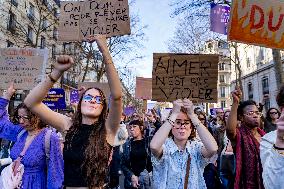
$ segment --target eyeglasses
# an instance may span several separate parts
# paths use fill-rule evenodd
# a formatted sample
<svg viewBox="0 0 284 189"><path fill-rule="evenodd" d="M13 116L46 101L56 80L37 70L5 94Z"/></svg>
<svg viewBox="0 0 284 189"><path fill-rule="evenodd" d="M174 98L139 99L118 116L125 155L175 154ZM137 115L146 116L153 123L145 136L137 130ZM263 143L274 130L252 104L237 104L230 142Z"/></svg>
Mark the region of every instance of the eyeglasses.
<svg viewBox="0 0 284 189"><path fill-rule="evenodd" d="M93 100L98 104L102 104L103 102L103 97L101 96L93 96L89 94L87 96L86 94L83 98L84 101L89 102Z"/></svg>
<svg viewBox="0 0 284 189"><path fill-rule="evenodd" d="M30 119L30 117L26 115L27 116L22 116L18 115L17 117L16 115L16 119L18 122L21 118L22 119L25 121L29 121Z"/></svg>
<svg viewBox="0 0 284 189"><path fill-rule="evenodd" d="M275 115L279 113L277 112L271 112L268 114L274 114Z"/></svg>
<svg viewBox="0 0 284 189"><path fill-rule="evenodd" d="M183 120L176 119L174 126L174 127L178 129L179 128L183 126L183 124L186 128L187 127L191 124L190 120L184 120L184 122L181 121Z"/></svg>
<svg viewBox="0 0 284 189"><path fill-rule="evenodd" d="M134 129L138 127L138 125L129 125L128 128L130 129Z"/></svg>
<svg viewBox="0 0 284 189"><path fill-rule="evenodd" d="M133 117L139 117L139 115L133 115Z"/></svg>
<svg viewBox="0 0 284 189"><path fill-rule="evenodd" d="M255 115L260 117L261 115L262 117L262 113L258 111L251 111L243 115L249 116L250 117Z"/></svg>

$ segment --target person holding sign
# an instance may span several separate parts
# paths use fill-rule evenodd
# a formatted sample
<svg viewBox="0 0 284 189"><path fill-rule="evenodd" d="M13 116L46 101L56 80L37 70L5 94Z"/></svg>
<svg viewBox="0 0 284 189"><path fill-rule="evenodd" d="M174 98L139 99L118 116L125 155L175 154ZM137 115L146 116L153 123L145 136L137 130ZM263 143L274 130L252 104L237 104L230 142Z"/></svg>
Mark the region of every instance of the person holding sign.
<svg viewBox="0 0 284 189"><path fill-rule="evenodd" d="M284 174L284 86L282 86L277 96L276 101L282 112L280 118L276 121L277 127L277 131L272 131L267 134L263 136L262 140L260 143L260 155L263 168L263 181L265 188L274 189L283 189L283 180L282 178Z"/></svg>
<svg viewBox="0 0 284 189"><path fill-rule="evenodd" d="M101 90L97 88L90 88L83 92L79 101L77 111L73 119L53 111L43 104L42 101L52 86L62 75L65 71L72 67L73 63L73 59L69 56L65 55L58 57L57 61L51 74L43 81L34 88L26 98L24 102L30 109L46 122L62 132L66 134L63 152L64 164L64 186L68 189L76 188L80 187L80 189L87 188L99 188L104 186L107 178L107 171L111 150L116 133L120 125L120 121L122 112L122 92L120 80L112 60L107 44L105 36L98 35L88 39L89 42L96 41L99 49L102 54L104 62L111 94L109 102L111 107L108 115L108 108L105 96Z"/></svg>
<svg viewBox="0 0 284 189"><path fill-rule="evenodd" d="M0 183L0 189L15 188L17 187L27 189L60 189L63 181L63 159L60 144L60 140L56 133L49 130L43 122L22 103L17 107L11 122L6 115L8 115L6 108L8 105L10 99L16 91L13 84L12 84L0 99L0 138L4 138L15 142L15 143L11 150L10 156L13 161L13 163L1 171L1 178L2 186Z"/></svg>
<svg viewBox="0 0 284 189"><path fill-rule="evenodd" d="M209 159L217 153L218 146L213 137L205 126L203 125L194 112L193 103L188 99L180 100L180 99L173 102L173 108L170 115L154 136L150 144L150 147L153 154L152 160L153 164L153 181L154 189L175 189L180 188L189 189L206 189L206 185L203 176L203 172L205 167L208 163L213 162L215 158ZM195 140L196 129L202 142Z"/></svg>

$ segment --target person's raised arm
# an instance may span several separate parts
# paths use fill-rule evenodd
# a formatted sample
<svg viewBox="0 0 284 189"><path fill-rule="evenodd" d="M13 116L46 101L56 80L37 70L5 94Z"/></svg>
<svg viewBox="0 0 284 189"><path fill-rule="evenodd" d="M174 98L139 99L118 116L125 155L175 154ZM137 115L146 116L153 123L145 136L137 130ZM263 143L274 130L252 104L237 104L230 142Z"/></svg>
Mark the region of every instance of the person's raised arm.
<svg viewBox="0 0 284 189"><path fill-rule="evenodd" d="M168 137L168 136L177 117L180 112L180 109L183 105L182 99L181 101L180 99L173 102L173 107L171 115L169 117L159 129L155 134L152 139L150 143L150 147L153 154L156 158L160 158L161 157L163 153L163 149L162 146L165 142Z"/></svg>
<svg viewBox="0 0 284 189"><path fill-rule="evenodd" d="M218 147L216 142L214 138L206 127L202 124L198 118L198 117L194 112L194 107L192 102L188 99L184 99L183 102L184 106L187 110L187 113L193 125L196 129L199 136L204 146L202 149L201 154L202 152L203 157L208 158L212 157L213 155L217 153Z"/></svg>
<svg viewBox="0 0 284 189"><path fill-rule="evenodd" d="M37 115L46 123L59 130L60 131L64 131L68 129L71 125L71 119L64 115L53 111L44 104L42 102L49 90L54 84L62 75L64 71L68 70L72 65L74 63L72 57L65 55L61 55L63 56L58 57L53 70L48 76L48 77L31 90L24 101L24 102L29 109Z"/></svg>
<svg viewBox="0 0 284 189"><path fill-rule="evenodd" d="M236 132L238 123L237 116L237 111L238 107L242 94L241 90L237 87L236 90L235 90L232 92L233 102L231 109L231 111L228 118L226 125L226 132L228 137L231 141L232 145L234 145L236 136Z"/></svg>
<svg viewBox="0 0 284 189"><path fill-rule="evenodd" d="M110 99L110 104L109 113L108 117L106 121L107 135L107 140L109 144L113 144L116 133L120 125L122 110L122 91L120 79L118 75L117 71L113 63L107 44L105 36L101 35L95 35L94 38L103 57L103 62L104 60L106 74L111 94Z"/></svg>

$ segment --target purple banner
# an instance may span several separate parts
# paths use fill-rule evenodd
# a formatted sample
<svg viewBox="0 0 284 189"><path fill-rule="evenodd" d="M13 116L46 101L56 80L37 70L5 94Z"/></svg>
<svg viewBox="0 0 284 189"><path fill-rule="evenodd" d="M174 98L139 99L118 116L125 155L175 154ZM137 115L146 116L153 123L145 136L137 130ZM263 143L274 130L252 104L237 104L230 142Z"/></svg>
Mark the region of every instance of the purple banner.
<svg viewBox="0 0 284 189"><path fill-rule="evenodd" d="M131 106L128 106L130 107L126 107L124 110L124 114L127 116L131 116L134 112L135 114L136 110L135 107Z"/></svg>
<svg viewBox="0 0 284 189"><path fill-rule="evenodd" d="M77 104L79 101L79 91L77 90L72 90L70 93L70 103L75 104Z"/></svg>
<svg viewBox="0 0 284 189"><path fill-rule="evenodd" d="M211 3L210 18L210 24L211 22L210 29L211 31L226 35L227 35L227 27L229 22L230 12L230 7L226 5L217 4L213 3Z"/></svg>

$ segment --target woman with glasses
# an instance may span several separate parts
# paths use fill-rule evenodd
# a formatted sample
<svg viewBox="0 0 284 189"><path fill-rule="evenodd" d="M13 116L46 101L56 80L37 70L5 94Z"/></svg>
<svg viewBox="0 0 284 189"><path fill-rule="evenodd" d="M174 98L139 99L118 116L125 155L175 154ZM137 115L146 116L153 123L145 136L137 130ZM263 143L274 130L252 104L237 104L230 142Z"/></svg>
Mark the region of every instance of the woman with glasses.
<svg viewBox="0 0 284 189"><path fill-rule="evenodd" d="M9 120L6 109L10 99L16 91L12 84L0 99L0 138L4 138L15 142L15 143L11 150L10 156L13 161L17 160L19 162L24 166L24 171L20 188L29 189L60 189L63 181L63 160L61 151L59 138L55 132L51 132L50 136L50 140L48 143L49 152L47 152L46 145L46 134L48 130L43 122L22 103L16 107L12 121ZM13 174L20 171L14 162L13 167ZM23 149L27 149L24 155L22 153ZM2 182L4 182L3 177L8 176L4 174L2 176Z"/></svg>
<svg viewBox="0 0 284 189"><path fill-rule="evenodd" d="M279 110L276 108L271 108L267 111L266 116L266 118L264 120L264 130L266 133L276 130L277 128L276 122L279 118L281 114Z"/></svg>
<svg viewBox="0 0 284 189"><path fill-rule="evenodd" d="M170 115L154 136L150 144L151 150L153 154L152 158L153 168L153 181L154 189L179 189L183 188L198 189L207 188L203 176L203 172L206 165L210 162L209 158L216 154L218 148L215 140L208 130L200 121L194 111L192 102L187 99L183 100L177 100L173 102L173 108ZM195 139L195 132L198 132L201 142Z"/></svg>
<svg viewBox="0 0 284 189"><path fill-rule="evenodd" d="M66 55L58 57L57 61L51 74L31 91L25 100L25 104L42 119L60 131L66 134L63 152L64 164L64 187L68 189L77 188L83 189L86 188L99 188L104 186L106 182L108 165L110 161L110 155L115 136L120 124L122 109L122 94L121 83L109 52L105 36L99 35L88 38L88 42L93 42L95 40L102 55L111 95L109 99L110 106L109 115L106 98L102 91L97 88L90 88L83 92L79 101L77 111L72 120L71 118L53 111L41 102L49 90L54 84L63 74L67 70L74 64L72 57Z"/></svg>
<svg viewBox="0 0 284 189"><path fill-rule="evenodd" d="M150 189L151 187L150 175L149 174L152 170L151 156L149 146L149 137L144 135L144 131L145 127L143 122L138 120L134 120L129 123L128 128L130 132L131 139L128 140L123 146L123 152L121 162L121 167L125 177L124 182L124 188L127 189L141 188L142 189Z"/></svg>

